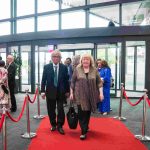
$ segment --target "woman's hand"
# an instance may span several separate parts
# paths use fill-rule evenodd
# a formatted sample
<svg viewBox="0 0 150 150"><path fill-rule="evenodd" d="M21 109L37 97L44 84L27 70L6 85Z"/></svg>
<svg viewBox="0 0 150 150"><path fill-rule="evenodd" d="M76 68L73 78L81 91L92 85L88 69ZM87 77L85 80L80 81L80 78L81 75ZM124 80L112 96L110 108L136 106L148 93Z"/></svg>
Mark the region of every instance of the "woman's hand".
<svg viewBox="0 0 150 150"><path fill-rule="evenodd" d="M69 98L71 99L69 100L73 100L74 98L73 93L71 93Z"/></svg>
<svg viewBox="0 0 150 150"><path fill-rule="evenodd" d="M100 94L99 97L100 101L103 101L104 97L103 94Z"/></svg>

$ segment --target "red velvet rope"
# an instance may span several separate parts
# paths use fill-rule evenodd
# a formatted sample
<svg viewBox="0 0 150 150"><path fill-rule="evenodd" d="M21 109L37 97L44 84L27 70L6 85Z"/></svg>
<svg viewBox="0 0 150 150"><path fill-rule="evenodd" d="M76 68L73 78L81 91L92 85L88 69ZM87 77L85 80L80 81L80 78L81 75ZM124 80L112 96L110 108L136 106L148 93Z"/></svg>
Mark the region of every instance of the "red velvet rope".
<svg viewBox="0 0 150 150"><path fill-rule="evenodd" d="M5 114L3 114L0 121L0 131L1 133L1 129L3 125L4 119L5 121Z"/></svg>
<svg viewBox="0 0 150 150"><path fill-rule="evenodd" d="M150 106L150 98L149 100L147 96L146 100L148 104L149 108Z"/></svg>
<svg viewBox="0 0 150 150"><path fill-rule="evenodd" d="M125 90L123 88L123 94L126 99L126 100L131 106L135 106L141 102L142 99L143 101L144 96L143 96L135 103L134 104L132 103L131 102L127 96Z"/></svg>
<svg viewBox="0 0 150 150"><path fill-rule="evenodd" d="M35 93L34 96L33 101L31 100L29 95L28 94L28 99L30 103L34 103L36 99L38 92L38 88L37 88Z"/></svg>
<svg viewBox="0 0 150 150"><path fill-rule="evenodd" d="M22 117L26 104L27 100L27 97L25 97L23 106L20 114L17 119L13 118L8 111L6 113L10 119L14 122L18 122Z"/></svg>

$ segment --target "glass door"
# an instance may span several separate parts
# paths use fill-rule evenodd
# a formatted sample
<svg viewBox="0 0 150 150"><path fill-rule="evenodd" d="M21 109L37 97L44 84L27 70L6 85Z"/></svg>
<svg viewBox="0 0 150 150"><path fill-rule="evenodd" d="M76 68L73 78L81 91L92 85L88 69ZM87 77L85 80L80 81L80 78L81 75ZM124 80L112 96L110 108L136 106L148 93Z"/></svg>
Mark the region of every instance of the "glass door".
<svg viewBox="0 0 150 150"><path fill-rule="evenodd" d="M0 56L2 57L2 61L3 59L6 63L6 46L4 45L0 45Z"/></svg>
<svg viewBox="0 0 150 150"><path fill-rule="evenodd" d="M126 48L125 71L125 86L126 90L138 91L142 91L144 90L145 80L145 49L146 49L145 45L145 41L127 41L126 44Z"/></svg>
<svg viewBox="0 0 150 150"><path fill-rule="evenodd" d="M23 91L23 92L27 89L29 89L29 92L31 92L31 45L22 45L21 47L20 45L21 57L22 62L21 71L21 91Z"/></svg>
<svg viewBox="0 0 150 150"><path fill-rule="evenodd" d="M117 43L109 44L105 43L107 44L98 44L97 47L97 54L96 58L99 59L103 59L107 61L109 66L111 69L112 76L114 80L114 87L112 87L110 92L111 96L116 96L117 94L117 88L119 88L120 80L120 66L119 61L120 57L121 43Z"/></svg>
<svg viewBox="0 0 150 150"><path fill-rule="evenodd" d="M40 46L36 45L35 48L35 81L36 85L37 83L41 84L42 76L44 65L45 65L51 62L51 53L54 49L54 46L52 45L48 45Z"/></svg>

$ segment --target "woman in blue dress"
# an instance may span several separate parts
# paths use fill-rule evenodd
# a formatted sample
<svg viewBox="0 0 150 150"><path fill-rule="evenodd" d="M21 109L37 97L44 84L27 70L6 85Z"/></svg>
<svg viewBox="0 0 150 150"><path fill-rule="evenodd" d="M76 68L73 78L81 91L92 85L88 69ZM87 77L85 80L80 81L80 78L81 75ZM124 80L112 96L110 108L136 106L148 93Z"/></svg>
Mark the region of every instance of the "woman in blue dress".
<svg viewBox="0 0 150 150"><path fill-rule="evenodd" d="M111 80L110 82L111 78L111 70L109 66L108 65L107 61L98 59L97 61L98 71L100 75L102 80L103 80L103 90L104 100L101 102L99 102L98 107L98 111L102 113L103 115L107 115L110 111L110 86Z"/></svg>

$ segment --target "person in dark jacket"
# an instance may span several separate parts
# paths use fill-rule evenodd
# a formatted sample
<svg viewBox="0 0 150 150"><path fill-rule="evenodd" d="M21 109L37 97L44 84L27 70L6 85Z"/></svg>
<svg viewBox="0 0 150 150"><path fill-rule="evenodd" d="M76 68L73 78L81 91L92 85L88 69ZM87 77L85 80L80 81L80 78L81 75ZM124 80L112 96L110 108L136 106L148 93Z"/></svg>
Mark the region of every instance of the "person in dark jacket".
<svg viewBox="0 0 150 150"><path fill-rule="evenodd" d="M65 120L65 115L63 106L64 98L67 96L69 96L69 89L70 91L69 84L69 79L67 67L64 64L60 63L61 59L61 54L59 50L54 50L51 55L52 63L45 65L44 67L41 85L41 95L43 99L44 99L46 95L47 108L48 114L51 126L51 131L55 131L57 129L60 134L65 134L63 127ZM57 106L57 117L56 114L56 104Z"/></svg>
<svg viewBox="0 0 150 150"><path fill-rule="evenodd" d="M15 78L16 70L16 66L14 62L14 57L12 55L8 55L7 58L7 64L6 68L8 72L8 84L10 92L11 102L11 112L15 112L17 109L16 99L15 96L14 92L15 84Z"/></svg>

